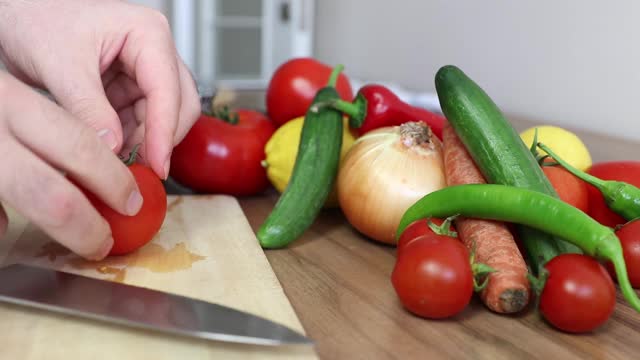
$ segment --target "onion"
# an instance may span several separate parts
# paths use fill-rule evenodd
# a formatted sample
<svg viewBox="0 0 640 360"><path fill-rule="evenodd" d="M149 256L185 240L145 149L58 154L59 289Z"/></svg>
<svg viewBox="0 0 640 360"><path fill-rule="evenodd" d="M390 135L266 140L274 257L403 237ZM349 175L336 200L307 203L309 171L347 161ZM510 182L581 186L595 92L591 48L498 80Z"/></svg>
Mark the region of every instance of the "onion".
<svg viewBox="0 0 640 360"><path fill-rule="evenodd" d="M350 224L360 232L374 240L389 244L395 244L395 234L401 218L406 210L419 199L428 194L446 186L442 150L442 144L438 138L433 135L429 127L421 122L408 122L399 126L385 127L369 132L357 139L346 155L340 167L337 179L337 190L340 207Z"/></svg>

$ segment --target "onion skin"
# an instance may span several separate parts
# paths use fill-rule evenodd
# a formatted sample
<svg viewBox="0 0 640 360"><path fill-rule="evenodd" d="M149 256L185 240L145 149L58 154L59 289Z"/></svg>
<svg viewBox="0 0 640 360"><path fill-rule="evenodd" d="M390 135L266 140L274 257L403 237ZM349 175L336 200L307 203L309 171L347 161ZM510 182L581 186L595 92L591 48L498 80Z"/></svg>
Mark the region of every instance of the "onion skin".
<svg viewBox="0 0 640 360"><path fill-rule="evenodd" d="M340 208L351 225L361 233L378 242L394 245L396 230L405 211L419 199L431 192L444 188L446 184L441 141L432 134L428 126L418 122L410 122L402 125L379 128L358 138L345 157L338 173L337 182L337 191Z"/></svg>

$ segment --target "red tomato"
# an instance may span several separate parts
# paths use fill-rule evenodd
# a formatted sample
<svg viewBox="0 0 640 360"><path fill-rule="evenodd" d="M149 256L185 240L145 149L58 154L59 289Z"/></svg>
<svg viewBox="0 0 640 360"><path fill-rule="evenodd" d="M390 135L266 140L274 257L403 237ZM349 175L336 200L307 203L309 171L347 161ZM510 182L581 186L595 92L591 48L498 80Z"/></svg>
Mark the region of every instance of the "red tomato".
<svg viewBox="0 0 640 360"><path fill-rule="evenodd" d="M278 127L290 120L304 115L311 104L318 90L327 85L332 68L312 58L295 58L285 62L277 68L270 80L266 93L266 109L269 117ZM337 79L336 89L341 98L352 102L353 94L349 80L342 72Z"/></svg>
<svg viewBox="0 0 640 360"><path fill-rule="evenodd" d="M640 220L634 220L626 224L616 231L616 234L620 241L623 251L623 255L627 269L627 273L631 284L634 288L640 288ZM617 278L612 263L607 262L606 266L613 279Z"/></svg>
<svg viewBox="0 0 640 360"><path fill-rule="evenodd" d="M170 174L177 182L198 192L209 193L222 193L236 196L253 195L265 190L269 184L265 169L260 162L265 158L264 147L275 130L274 126L270 120L260 112L251 110L237 110L238 121L235 125L218 118L202 114L182 141L174 148L171 159L171 167Z"/></svg>
<svg viewBox="0 0 640 360"><path fill-rule="evenodd" d="M473 293L473 278L468 251L462 243L455 238L447 236L437 235L432 232L418 237L403 246L402 256L398 256L391 277L391 281L397 295L405 308L416 315L427 318L443 318L450 317L462 311L469 303Z"/></svg>
<svg viewBox="0 0 640 360"><path fill-rule="evenodd" d="M414 222L407 226L401 235L397 243L397 250L398 254L406 245L415 239L421 236L433 233L426 219L422 219ZM435 224L440 226L443 222L442 219L435 218L430 220ZM452 225L449 231L455 231Z"/></svg>
<svg viewBox="0 0 640 360"><path fill-rule="evenodd" d="M640 162L636 161L616 161L614 162L603 162L595 164L588 170L588 173L598 178L605 180L613 180L626 182L640 188ZM593 185L588 185L589 203L589 209L588 214L605 226L614 227L619 224L623 224L627 221L608 208L605 203L602 195Z"/></svg>
<svg viewBox="0 0 640 360"><path fill-rule="evenodd" d="M545 267L550 273L540 297L539 309L543 317L556 328L567 332L578 333L591 331L606 322L614 310L616 299L616 291L612 279L601 264L589 256L576 254L562 254L549 261Z"/></svg>
<svg viewBox="0 0 640 360"><path fill-rule="evenodd" d="M166 215L167 205L167 197L163 184L151 168L140 164L133 164L128 167L135 179L143 198L143 204L139 212L133 216L122 215L105 204L94 195L85 191L86 195L93 205L109 224L112 232L114 243L109 255L123 255L134 251L151 241L163 224Z"/></svg>
<svg viewBox="0 0 640 360"><path fill-rule="evenodd" d="M558 165L559 166L542 166L542 169L548 179L558 194L560 199L586 213L588 210L588 197L587 183L572 174L564 168Z"/></svg>

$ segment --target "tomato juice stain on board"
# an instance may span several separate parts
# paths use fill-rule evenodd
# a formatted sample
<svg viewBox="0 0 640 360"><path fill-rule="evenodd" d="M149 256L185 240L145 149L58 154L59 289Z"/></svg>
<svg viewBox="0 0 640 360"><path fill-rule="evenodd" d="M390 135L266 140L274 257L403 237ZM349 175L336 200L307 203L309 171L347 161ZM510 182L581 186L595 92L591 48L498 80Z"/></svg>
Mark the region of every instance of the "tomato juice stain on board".
<svg viewBox="0 0 640 360"><path fill-rule="evenodd" d="M189 269L193 264L206 258L206 257L194 253L188 250L185 243L181 243L175 244L171 249L166 249L160 245L154 243L150 243L134 252L126 255L118 256L110 256L98 262L89 261L79 257L75 256L65 262L74 269L83 270L94 270L101 274L108 275L107 280L119 282L123 282L126 278L127 270L131 268L143 268L155 273L167 273L175 271ZM41 251L36 257L48 257L51 262L54 262L57 258L71 254L69 250L56 243L51 242L42 246Z"/></svg>
<svg viewBox="0 0 640 360"><path fill-rule="evenodd" d="M101 266L96 269L99 273L107 275L112 275L115 277L108 279L115 282L120 282L120 283L124 281L126 274L126 267L119 268L115 267L107 266Z"/></svg>

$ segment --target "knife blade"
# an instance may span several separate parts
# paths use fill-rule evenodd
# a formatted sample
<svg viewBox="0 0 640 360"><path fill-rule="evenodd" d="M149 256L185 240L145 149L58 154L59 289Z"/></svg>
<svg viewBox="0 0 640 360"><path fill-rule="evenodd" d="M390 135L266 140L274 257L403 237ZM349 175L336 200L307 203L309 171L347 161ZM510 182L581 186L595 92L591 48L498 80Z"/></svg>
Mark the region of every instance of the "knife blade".
<svg viewBox="0 0 640 360"><path fill-rule="evenodd" d="M0 302L15 304L119 325L208 340L259 345L306 345L312 343L307 337L282 325L261 317L220 305L182 296L130 285L92 278L75 274L21 264L15 264L0 269Z"/></svg>

